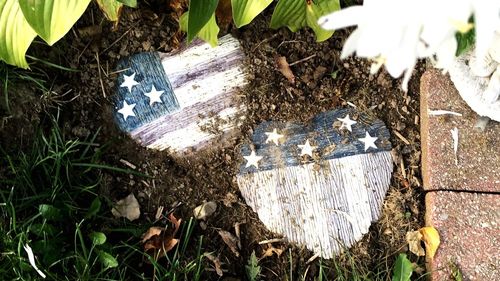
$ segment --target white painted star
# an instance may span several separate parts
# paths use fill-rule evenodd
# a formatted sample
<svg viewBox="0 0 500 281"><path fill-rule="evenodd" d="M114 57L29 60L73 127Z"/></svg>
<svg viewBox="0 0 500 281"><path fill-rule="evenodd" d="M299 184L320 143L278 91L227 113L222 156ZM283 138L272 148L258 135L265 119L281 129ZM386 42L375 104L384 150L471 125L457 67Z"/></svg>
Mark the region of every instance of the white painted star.
<svg viewBox="0 0 500 281"><path fill-rule="evenodd" d="M147 93L143 93L150 98L150 105L152 105L156 102L162 103L161 96L164 92L165 91L157 91L154 85L153 84L151 91Z"/></svg>
<svg viewBox="0 0 500 281"><path fill-rule="evenodd" d="M130 93L131 91L133 86L138 85L140 84L136 81L135 82L135 77L136 73L131 74L133 75L128 76L124 74L123 76L124 80L124 82L119 86L122 87L127 87Z"/></svg>
<svg viewBox="0 0 500 281"><path fill-rule="evenodd" d="M352 128L351 126L357 123L357 122L350 119L349 114L347 114L346 117L342 118L336 118L343 123L342 124L340 128L340 129L345 128L351 132L352 132Z"/></svg>
<svg viewBox="0 0 500 281"><path fill-rule="evenodd" d="M277 145L279 145L279 139L283 137L284 137L284 135L278 134L276 128L273 128L275 129L271 132L265 132L265 133L268 137L265 143L273 142Z"/></svg>
<svg viewBox="0 0 500 281"><path fill-rule="evenodd" d="M303 145L298 145L298 146L301 150L301 156L306 155L313 156L313 150L314 150L318 147L316 146L311 146L309 140L307 139L305 144Z"/></svg>
<svg viewBox="0 0 500 281"><path fill-rule="evenodd" d="M119 111L118 109L118 113L122 114L124 119L125 119L125 122L129 116L136 116L133 110L136 104L130 104L130 105L125 101L123 101L123 106Z"/></svg>
<svg viewBox="0 0 500 281"><path fill-rule="evenodd" d="M257 156L253 150L249 156L243 156L247 161L245 168L252 167L250 166L255 166L258 170L258 163L263 157L261 156Z"/></svg>
<svg viewBox="0 0 500 281"><path fill-rule="evenodd" d="M377 149L377 145L376 147L375 142L378 138L376 137L372 137L367 131L366 134L364 138L358 138L358 140L364 143L364 148L366 152L370 147Z"/></svg>

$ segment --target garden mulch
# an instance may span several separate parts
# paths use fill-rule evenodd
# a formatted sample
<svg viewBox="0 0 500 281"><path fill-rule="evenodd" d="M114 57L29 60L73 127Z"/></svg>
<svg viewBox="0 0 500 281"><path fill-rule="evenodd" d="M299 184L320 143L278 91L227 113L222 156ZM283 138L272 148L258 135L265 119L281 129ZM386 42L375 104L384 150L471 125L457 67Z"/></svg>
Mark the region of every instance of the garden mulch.
<svg viewBox="0 0 500 281"><path fill-rule="evenodd" d="M500 236L500 165L500 123L490 122L484 132L473 128L478 116L461 99L449 77L436 70L428 70L421 77L421 98L422 171L425 190L429 191L426 195L426 224L437 228L441 236L441 244L434 259L427 265L433 280L457 280L452 277L452 272L460 271L465 280L497 280L500 275L499 250ZM461 116L429 116L429 110L447 110L463 114ZM451 132L456 127L459 133L458 149L455 157Z"/></svg>
<svg viewBox="0 0 500 281"><path fill-rule="evenodd" d="M140 202L143 222L153 222L157 207L174 208L177 217L188 219L197 205L207 201L216 201L220 205L217 211L206 223L207 228L196 227L194 235L205 235L204 251L212 252L223 261L224 276L240 278L245 275L244 265L253 251L261 258L268 245L259 245L260 241L280 237L267 231L254 212L244 203L234 179L240 163L236 145L248 141L256 125L267 120L298 122L309 120L312 116L328 110L356 105L358 109L384 121L390 131L395 167L380 220L372 225L369 233L350 250L356 263L374 271L379 270L390 273L397 253L407 251L406 232L418 229L424 222L422 179L420 173L420 159L419 104L420 76L424 68L419 65L412 77L407 94L401 90L401 81L393 79L383 70L373 76L369 74L370 62L354 58L340 60L340 53L349 31L338 31L327 42L317 43L310 29L294 33L285 28L274 30L269 28L272 9L269 9L244 28L237 29L230 26L221 33L229 32L239 39L247 56L245 64L250 76L250 85L242 90L241 99L248 111L246 122L242 127L240 134L229 141L225 147L198 153L196 158L177 158L166 152L153 151L140 146L119 130L113 122L112 96L115 91L117 75L114 71L119 59L138 52L149 51L169 52L175 49L184 38L179 36L177 20L164 1L149 1L151 4L141 2L138 9L124 9L120 23L116 27L106 22L94 3L79 21L71 33L51 48L36 43L30 50L31 54L62 65L78 68L80 72L72 73L54 70L46 77L52 86L51 91L40 98L38 93L28 89L13 91L10 97L11 110L4 118L0 128L0 145L8 152L16 151L27 146L34 131L47 125L47 113L59 113L59 122L68 137L84 139L99 131L96 141L109 148L103 156L107 164L125 168L123 159L136 166L138 172L148 174L151 178L105 172L101 193L116 201L133 192ZM272 246L283 249L285 254L263 258L260 263L264 280L284 279L291 274L298 276L307 272L304 280L312 280L319 270L316 263L306 263L313 253L293 244L280 242ZM234 223L242 223L242 249L239 257L235 256L218 235L218 229L233 231ZM277 69L275 56L284 56L289 63L299 62L290 67L296 78L292 84ZM207 280L218 280L214 271L205 276ZM326 267L335 267L331 261L324 261Z"/></svg>

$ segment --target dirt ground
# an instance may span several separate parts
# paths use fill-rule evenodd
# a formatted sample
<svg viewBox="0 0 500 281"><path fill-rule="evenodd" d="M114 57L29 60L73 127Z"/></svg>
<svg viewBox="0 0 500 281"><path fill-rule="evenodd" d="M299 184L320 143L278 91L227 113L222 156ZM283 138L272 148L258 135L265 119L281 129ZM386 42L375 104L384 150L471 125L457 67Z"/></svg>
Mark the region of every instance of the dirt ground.
<svg viewBox="0 0 500 281"><path fill-rule="evenodd" d="M217 212L208 219L205 231L199 225L195 230L195 235L205 235L204 251L213 251L224 264L225 276L244 277L244 266L253 250L259 258L268 246L257 244L261 241L281 236L268 232L249 207L245 205L234 179L240 159L237 155L236 145L248 139L252 128L264 120L304 121L323 111L348 106L348 102L384 121L391 132L395 169L380 221L374 224L369 232L349 253L357 262L368 268L383 270L391 266L397 252L406 251L405 233L423 226L423 196L420 173L419 98L419 79L423 69L417 69L410 82L408 94L401 91L401 80L394 80L383 70L373 76L369 74L369 61L352 58L340 61L339 54L349 31L338 31L326 42L316 44L313 32L306 30L294 33L286 29L272 30L268 28L271 14L269 9L250 24L239 30L229 27L229 32L239 39L247 55L246 64L251 77L250 85L242 90L242 100L248 108L248 115L241 134L229 141L226 147L202 153L196 158L174 158L166 152L147 150L119 131L113 122L111 97L115 91L117 75L112 73L119 58L139 52L148 51L170 52L183 38L176 35L177 23L167 5L142 4L139 10L125 9L119 24L114 28L94 6L89 10L66 37L52 48L34 43L30 50L31 54L62 65L77 68L81 72L66 72L53 69L47 76L52 86L52 91L43 95L28 89L14 91L9 98L11 113L3 112L0 134L0 145L11 151L23 149L36 128L47 123L47 112L55 113L58 106L61 110L59 120L67 135L84 139L101 128L97 141L102 144L111 144L104 157L106 163L125 168L122 159L136 165L138 171L153 176L148 178L118 174L106 174L103 194L117 200L133 192L141 203L144 221L152 221L159 205L169 209L182 203L175 211L176 216L186 219L191 216L193 208L206 201L216 201L219 205ZM290 274L290 252L293 260L292 272L296 277L307 271L308 280L317 273L317 265L305 263L314 254L304 249L285 242L272 245L286 251L280 256L265 257L260 263L264 280L276 279L281 280ZM245 222L242 226L242 248L240 257L236 257L217 234L218 229L233 231L236 222ZM297 78L293 85L277 70L275 59L277 55L286 57L289 63L309 58L290 67ZM338 260L344 263L347 259L345 255ZM219 279L215 272L209 279ZM326 266L332 265L333 261L325 261Z"/></svg>

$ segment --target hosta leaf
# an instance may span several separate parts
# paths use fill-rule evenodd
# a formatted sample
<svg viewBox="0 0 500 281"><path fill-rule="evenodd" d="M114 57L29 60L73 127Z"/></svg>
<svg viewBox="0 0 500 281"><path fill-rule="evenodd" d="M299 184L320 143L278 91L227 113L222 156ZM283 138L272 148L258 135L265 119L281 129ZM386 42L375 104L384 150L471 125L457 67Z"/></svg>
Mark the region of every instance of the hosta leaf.
<svg viewBox="0 0 500 281"><path fill-rule="evenodd" d="M137 8L137 0L115 0L122 3L127 6L135 8L136 6Z"/></svg>
<svg viewBox="0 0 500 281"><path fill-rule="evenodd" d="M297 0L280 0L276 7L271 20L270 28L278 28L286 25L291 31L295 32L304 27L310 27L315 33L317 41L320 42L330 38L334 31L328 31L321 28L317 23L319 17L330 13L340 9L340 5L338 0L319 0L315 1Z"/></svg>
<svg viewBox="0 0 500 281"><path fill-rule="evenodd" d="M52 45L64 36L72 27L84 12L89 4L91 0L18 0L24 15L27 21L40 37L44 39L49 45Z"/></svg>
<svg viewBox="0 0 500 281"><path fill-rule="evenodd" d="M201 37L198 33L204 28L205 28L208 23L213 20L215 22L214 14L218 4L218 0L190 0L189 7L189 15L187 27L187 38L190 43L196 36Z"/></svg>
<svg viewBox="0 0 500 281"><path fill-rule="evenodd" d="M217 46L218 42L218 37L217 37L220 29L219 28L216 22L215 17L215 13L214 13L207 23L203 27L198 33L196 36L208 43L213 47ZM181 30L186 31L188 27L189 12L186 12L181 16L180 21L180 26Z"/></svg>
<svg viewBox="0 0 500 281"><path fill-rule="evenodd" d="M2 60L9 64L27 69L29 67L25 57L25 53L36 36L36 32L31 27L25 19L19 5L18 0L0 0L0 60Z"/></svg>
<svg viewBox="0 0 500 281"><path fill-rule="evenodd" d="M413 271L413 267L411 262L407 258L406 254L399 254L398 258L397 258L394 266L393 271L392 281L409 281Z"/></svg>
<svg viewBox="0 0 500 281"><path fill-rule="evenodd" d="M122 3L116 0L96 0L99 6L99 7L103 12L108 20L115 22L119 20L120 14L123 7Z"/></svg>
<svg viewBox="0 0 500 281"><path fill-rule="evenodd" d="M268 6L272 3L272 0L231 0L233 18L235 25L239 28L243 26L248 24Z"/></svg>

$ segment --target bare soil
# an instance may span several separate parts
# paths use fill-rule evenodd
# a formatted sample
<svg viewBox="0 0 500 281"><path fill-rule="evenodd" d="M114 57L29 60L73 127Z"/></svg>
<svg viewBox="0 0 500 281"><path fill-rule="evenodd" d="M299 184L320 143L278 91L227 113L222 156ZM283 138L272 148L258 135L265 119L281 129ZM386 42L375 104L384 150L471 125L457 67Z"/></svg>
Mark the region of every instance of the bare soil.
<svg viewBox="0 0 500 281"><path fill-rule="evenodd" d="M139 9L124 9L120 23L115 27L106 21L96 6L89 9L69 34L52 48L34 43L29 52L35 56L81 70L77 72L68 72L51 69L46 78L52 86L52 91L43 95L25 86L9 93L10 112L4 111L0 131L0 145L8 151L24 149L36 128L47 125L47 113L59 113L59 121L68 136L80 138L88 137L101 128L97 143L110 145L104 157L107 164L128 168L120 160L125 160L137 166L137 171L153 176L149 178L110 173L106 174L102 193L116 201L133 192L140 201L144 221L153 221L157 208L163 206L168 209L178 206L175 210L176 216L187 219L191 216L193 208L206 201L217 201L220 208L207 220L205 229L197 225L195 235L205 235L204 251L213 252L223 262L224 276L245 279L244 266L253 250L259 258L268 247L257 242L281 236L268 232L256 215L245 203L234 180L238 165L237 144L246 141L256 125L265 120L305 121L318 113L336 108L349 106L348 102L384 121L391 132L395 167L391 184L380 220L372 226L370 232L348 253L360 267L380 271L389 271L397 253L407 250L405 233L423 225L423 195L420 172L419 97L419 79L423 69L417 69L410 82L408 94L401 91L401 81L393 79L383 70L374 75L369 74L370 62L353 58L340 61L340 51L350 31L337 31L331 39L321 43L315 42L314 34L308 29L293 33L284 28L277 30L269 29L270 11L260 16L249 25L238 30L229 26L229 32L239 39L247 55L246 64L251 77L250 85L242 90L241 100L248 108L247 118L240 134L234 137L223 147L200 153L196 157L176 158L167 153L145 149L119 131L113 122L111 97L116 89L114 67L120 58L139 52L148 51L170 52L184 39L177 34L177 22L163 1L163 5L142 3ZM281 256L265 257L260 263L264 280L285 280L292 272L295 277L307 273L307 280L312 280L318 271L317 263L306 264L312 253L295 245L282 242L272 246L286 250ZM217 231L221 229L234 232L234 223L242 222L241 255L237 258L224 243ZM290 67L296 78L293 85L278 71L275 56L284 56L289 63L299 62ZM205 277L210 280L221 280L214 272ZM348 255L343 255L336 262L346 263ZM333 265L333 261L323 261L327 267ZM294 261L290 270L290 258ZM213 266L207 261L207 268Z"/></svg>

